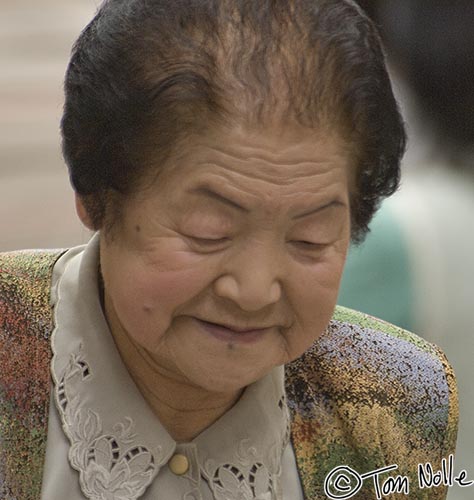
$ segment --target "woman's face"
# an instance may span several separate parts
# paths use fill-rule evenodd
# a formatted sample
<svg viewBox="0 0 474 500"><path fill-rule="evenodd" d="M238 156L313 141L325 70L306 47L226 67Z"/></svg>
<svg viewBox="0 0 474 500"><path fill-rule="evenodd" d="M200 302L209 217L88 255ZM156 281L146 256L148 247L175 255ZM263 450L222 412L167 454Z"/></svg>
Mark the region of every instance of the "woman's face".
<svg viewBox="0 0 474 500"><path fill-rule="evenodd" d="M105 287L106 312L113 331L118 326L131 340L147 350L156 364L176 379L215 392L235 391L257 380L276 366L293 360L302 354L325 329L333 312L350 236L349 196L351 181L349 154L336 137L318 137L304 129L285 128L266 132L238 130L228 133L209 134L191 141L171 165L164 168L156 182L126 203L122 222L110 237L101 237L101 264Z"/></svg>

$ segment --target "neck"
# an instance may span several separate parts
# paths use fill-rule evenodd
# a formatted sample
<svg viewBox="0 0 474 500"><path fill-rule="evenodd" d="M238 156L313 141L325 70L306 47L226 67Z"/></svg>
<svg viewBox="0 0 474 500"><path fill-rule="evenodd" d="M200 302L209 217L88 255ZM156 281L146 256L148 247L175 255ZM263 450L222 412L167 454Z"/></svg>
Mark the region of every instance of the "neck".
<svg viewBox="0 0 474 500"><path fill-rule="evenodd" d="M137 374L132 376L144 397L162 424L177 442L185 442L190 441L215 422L234 405L240 396L240 393L229 395L209 393L199 388L193 387L183 382L172 379L165 373L155 370L152 373L153 379L148 375Z"/></svg>
<svg viewBox="0 0 474 500"><path fill-rule="evenodd" d="M242 392L230 393L214 393L194 385L188 380L178 376L170 370L158 364L146 350L132 340L113 313L106 316L117 347L124 363L130 375L150 407L173 439L178 442L186 442L193 439L217 420L233 406L239 398Z"/></svg>

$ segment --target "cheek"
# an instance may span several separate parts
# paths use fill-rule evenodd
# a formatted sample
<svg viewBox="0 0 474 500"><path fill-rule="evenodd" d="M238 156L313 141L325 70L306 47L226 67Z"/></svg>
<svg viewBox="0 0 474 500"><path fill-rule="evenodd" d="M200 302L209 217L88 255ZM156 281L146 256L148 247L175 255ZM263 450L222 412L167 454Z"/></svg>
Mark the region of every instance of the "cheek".
<svg viewBox="0 0 474 500"><path fill-rule="evenodd" d="M294 288L294 293L298 295L298 299L297 303L315 306L331 303L336 301L346 258L345 246L331 249L327 255L323 257L320 261L308 266L295 266L293 270L293 274L296 278L293 283L299 283Z"/></svg>
<svg viewBox="0 0 474 500"><path fill-rule="evenodd" d="M108 282L108 288L117 316L126 330L141 343L146 344L157 341L169 327L176 312L185 308L186 304L203 291L212 283L212 271L209 265L202 262L197 262L192 255L178 254L171 254L167 256L166 265L161 261L161 265L152 265L140 256L122 258L123 265L118 273L109 269L110 278Z"/></svg>
<svg viewBox="0 0 474 500"><path fill-rule="evenodd" d="M342 272L344 259L337 259L330 262L317 264L309 268L294 271L295 280L289 295L295 316L294 327L288 331L287 338L291 359L298 357L312 345L322 334L330 321L336 304L340 279Z"/></svg>

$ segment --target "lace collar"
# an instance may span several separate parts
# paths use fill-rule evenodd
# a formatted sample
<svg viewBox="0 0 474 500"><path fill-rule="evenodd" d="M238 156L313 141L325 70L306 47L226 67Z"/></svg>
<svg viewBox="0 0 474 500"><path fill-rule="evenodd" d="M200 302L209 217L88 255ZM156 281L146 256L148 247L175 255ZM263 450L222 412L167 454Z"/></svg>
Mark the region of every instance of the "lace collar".
<svg viewBox="0 0 474 500"><path fill-rule="evenodd" d="M138 499L173 455L178 446L148 406L122 362L101 309L97 279L99 237L97 233L86 246L72 249L59 260L54 269L52 297L56 325L52 338L53 357L51 370L55 386L55 402L60 415L63 429L70 443L69 460L71 467L78 471L81 489L87 499ZM191 442L196 447L200 473L207 481L216 499L224 498L229 488L240 488L244 494L241 499L273 500L281 497L279 481L282 454L289 439L289 418L284 389L284 368L279 367L245 390L237 404L217 421Z"/></svg>

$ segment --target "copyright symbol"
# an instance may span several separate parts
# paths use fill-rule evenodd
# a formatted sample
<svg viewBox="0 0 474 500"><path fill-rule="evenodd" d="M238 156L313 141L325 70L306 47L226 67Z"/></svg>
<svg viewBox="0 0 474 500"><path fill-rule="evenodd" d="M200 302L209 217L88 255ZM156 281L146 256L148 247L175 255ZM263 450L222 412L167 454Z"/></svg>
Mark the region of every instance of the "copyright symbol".
<svg viewBox="0 0 474 500"><path fill-rule="evenodd" d="M359 492L363 484L363 480L359 474L354 470L347 466L340 466L333 469L326 477L324 484L324 491L326 496L331 499L336 500L347 499L352 498L355 494Z"/></svg>

